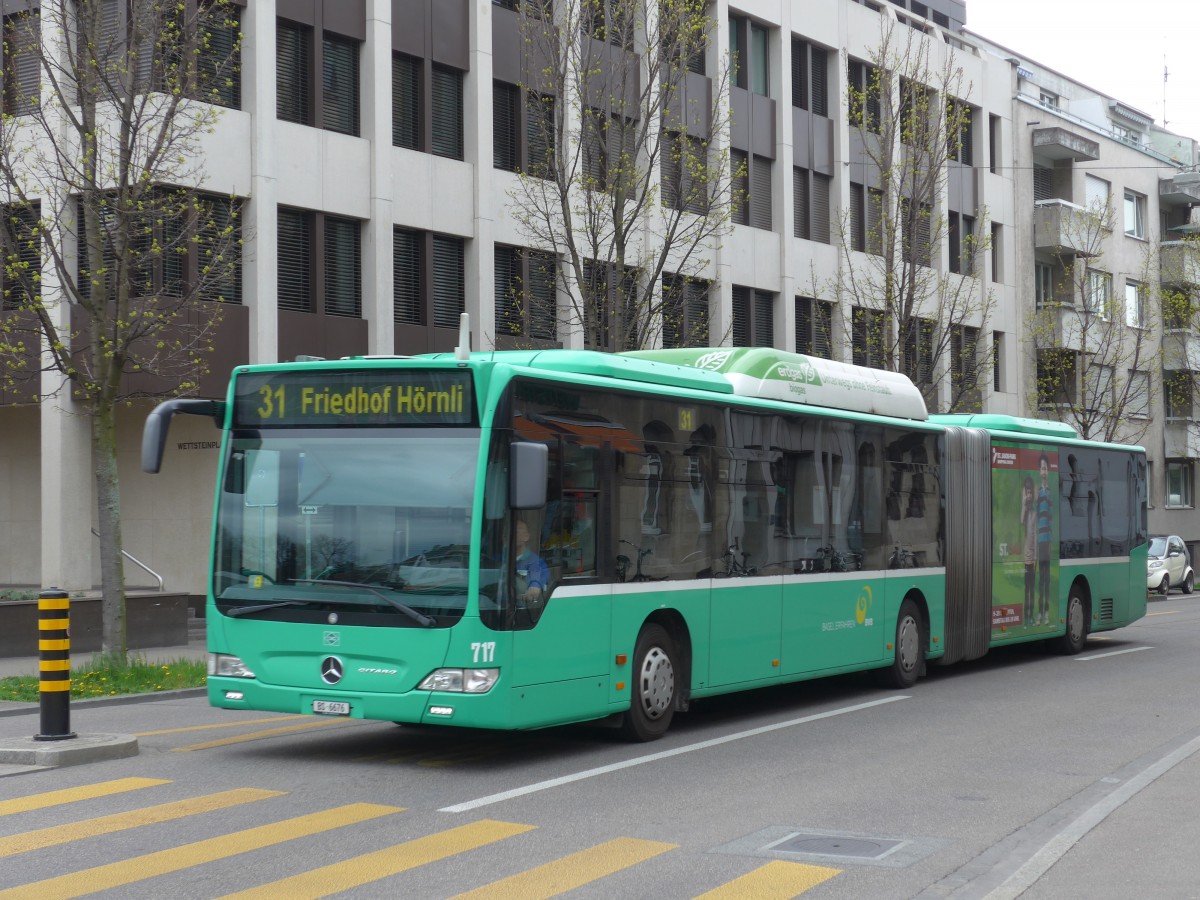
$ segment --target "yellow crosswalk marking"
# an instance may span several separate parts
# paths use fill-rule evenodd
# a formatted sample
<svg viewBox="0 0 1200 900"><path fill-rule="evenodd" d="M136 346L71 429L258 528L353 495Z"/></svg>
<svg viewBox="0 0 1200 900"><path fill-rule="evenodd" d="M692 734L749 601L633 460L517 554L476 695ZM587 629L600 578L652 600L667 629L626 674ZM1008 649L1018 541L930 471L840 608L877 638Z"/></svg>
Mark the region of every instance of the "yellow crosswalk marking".
<svg viewBox="0 0 1200 900"><path fill-rule="evenodd" d="M258 731L250 733L172 749L172 752L189 752L259 740L265 738L302 731L312 728L339 724L344 726L348 721L344 719L316 719L294 725Z"/></svg>
<svg viewBox="0 0 1200 900"><path fill-rule="evenodd" d="M291 900L304 900L320 898L366 884L500 840L533 830L533 826L487 820L477 822L366 854L228 896L221 900L271 900L284 896Z"/></svg>
<svg viewBox="0 0 1200 900"><path fill-rule="evenodd" d="M374 804L356 803L157 852L6 890L0 892L0 900L66 900L95 892L115 888L307 836L403 811L399 808Z"/></svg>
<svg viewBox="0 0 1200 900"><path fill-rule="evenodd" d="M671 850L676 849L678 845L631 838L618 838L527 871L459 895L453 900L482 900L486 898L508 898L519 897L523 900L535 900L553 897Z"/></svg>
<svg viewBox="0 0 1200 900"><path fill-rule="evenodd" d="M839 874L841 870L805 864L783 861L772 861L718 888L700 895L696 900L740 900L747 897L753 897L757 900L783 900L793 898Z"/></svg>
<svg viewBox="0 0 1200 900"><path fill-rule="evenodd" d="M104 834L110 834L146 825L157 824L196 814L218 810L271 797L283 796L285 792L251 789L238 789L68 824L40 829L0 839L0 858Z"/></svg>
<svg viewBox="0 0 1200 900"><path fill-rule="evenodd" d="M98 798L149 787L170 784L168 780L144 778L126 778L73 788L50 791L22 798L0 801L0 816L44 809L73 802Z"/></svg>
<svg viewBox="0 0 1200 900"><path fill-rule="evenodd" d="M308 719L312 717L301 715L276 715L268 717L245 720L237 720L152 731L135 733L135 737L147 737L206 730L225 729L248 725L254 725L302 719Z"/></svg>

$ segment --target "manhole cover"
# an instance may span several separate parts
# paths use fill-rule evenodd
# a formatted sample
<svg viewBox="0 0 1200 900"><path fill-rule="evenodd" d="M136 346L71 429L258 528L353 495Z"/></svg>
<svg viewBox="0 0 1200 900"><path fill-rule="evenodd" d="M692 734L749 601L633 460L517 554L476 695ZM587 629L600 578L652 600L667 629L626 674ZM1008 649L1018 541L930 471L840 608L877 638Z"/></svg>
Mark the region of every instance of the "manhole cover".
<svg viewBox="0 0 1200 900"><path fill-rule="evenodd" d="M879 859L901 846L903 841L853 838L833 835L798 835L772 846L774 851L862 859Z"/></svg>

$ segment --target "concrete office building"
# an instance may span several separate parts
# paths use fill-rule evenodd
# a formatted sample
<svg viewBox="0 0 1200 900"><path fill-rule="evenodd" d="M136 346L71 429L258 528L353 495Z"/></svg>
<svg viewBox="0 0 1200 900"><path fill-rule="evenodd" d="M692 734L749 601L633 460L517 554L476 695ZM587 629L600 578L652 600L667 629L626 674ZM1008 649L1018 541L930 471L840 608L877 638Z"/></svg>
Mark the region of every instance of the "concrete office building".
<svg viewBox="0 0 1200 900"><path fill-rule="evenodd" d="M526 239L512 215L510 194L523 148L519 130L499 135L496 123L523 122L521 43L513 3L478 0L252 0L241 9L241 81L207 145L205 191L244 198L242 279L201 394L217 397L232 365L312 356L417 353L454 347L459 311L471 314L473 348L501 346L496 286L529 258ZM868 248L841 253L838 222L850 222L871 175L847 111L847 90L889 25L925 34L935 64L949 55L962 68L971 110L969 154L955 159L936 214L965 228L989 227L992 244L971 275L957 270L949 232L930 253L929 264L995 301L991 317L974 323L972 340L995 351L991 377L978 383L979 403L990 412L1030 415L1034 357L1023 338L1027 313L1034 307L1036 163L1071 181L1066 201L1085 191L1086 164L1119 152L1141 161L1136 183L1108 177L1113 192L1131 189L1144 200L1144 227L1185 222L1191 187L1175 175L1195 162L1195 143L1179 140L1179 162L1171 161L1170 137L1138 118L1145 147L1135 147L1088 118L1087 108L1114 110L1108 100L967 33L965 4L954 0L899 3L846 0L718 0L710 6L717 28L702 71L718 72L728 47L737 46L744 77L729 90L734 126L724 138L732 158L746 160L754 183L737 225L707 253L708 313L713 335L852 361L855 335L834 323L830 341L815 343L813 321L849 322L832 289L843 266L860 264ZM0 584L91 588L99 578L88 426L66 397L0 411ZM144 476L138 469L141 426L150 405L138 403L119 415L124 547L176 590L204 593L218 433L207 420L180 416L173 426L161 476ZM1166 512L1165 480L1176 460L1200 457L1169 425L1154 432L1155 515ZM560 319L552 332L532 335L553 345L583 347L582 333ZM1062 85L1058 121L1031 91L1040 80ZM1151 525L1200 536L1200 528L1173 517ZM128 584L152 584L149 574L127 562ZM7 15L30 3L2 0Z"/></svg>

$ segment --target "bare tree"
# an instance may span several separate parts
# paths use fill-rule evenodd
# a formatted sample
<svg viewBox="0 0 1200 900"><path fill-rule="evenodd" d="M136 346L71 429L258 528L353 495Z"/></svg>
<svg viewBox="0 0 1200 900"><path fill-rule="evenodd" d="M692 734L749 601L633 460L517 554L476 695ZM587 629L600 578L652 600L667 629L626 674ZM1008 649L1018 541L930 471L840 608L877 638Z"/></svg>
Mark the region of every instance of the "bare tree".
<svg viewBox="0 0 1200 900"><path fill-rule="evenodd" d="M1054 417L1073 426L1084 439L1138 443L1148 430L1158 359L1158 309L1190 322L1168 290L1158 289L1156 299L1158 243L1147 245L1138 280L1130 279L1123 294L1114 291L1112 273L1106 270L1103 252L1115 215L1108 197L1082 206L1060 200L1041 201L1035 211L1035 241L1041 246L1053 245L1049 255L1035 263L1035 304L1026 325L1033 356L1032 415L1052 410Z"/></svg>
<svg viewBox="0 0 1200 900"><path fill-rule="evenodd" d="M585 346L613 351L709 340L707 287L702 278L718 241L729 231L733 200L728 153L718 138L728 131L728 62L707 78L696 73L711 70L717 55L709 46L716 28L703 0L567 0L557 3L523 2L519 14L527 76L519 86L525 101L528 147L512 192L514 218L528 244L548 253L542 264L553 270L563 330L582 332ZM498 312L528 302L524 291L497 297Z"/></svg>
<svg viewBox="0 0 1200 900"><path fill-rule="evenodd" d="M222 301L233 290L240 259L237 201L199 191L205 177L202 141L235 91L240 37L235 11L228 0L43 0L38 9L5 18L3 118L0 122L0 249L3 253L3 326L0 337L5 392L23 400L73 399L90 420L100 545L103 653L123 656L126 650L120 492L117 468L116 411L133 398L193 392L204 372Z"/></svg>
<svg viewBox="0 0 1200 900"><path fill-rule="evenodd" d="M982 261L991 244L986 212L967 202L971 192L962 189L973 162L973 111L968 102L971 88L951 48L923 32L883 17L879 41L866 60L847 59L847 99L851 130L850 203L838 217L841 261L834 289L858 364L903 372L915 381L932 407L973 412L980 404L979 384L991 366L991 348L980 343L995 305L994 295L982 282ZM945 247L945 266L938 265Z"/></svg>

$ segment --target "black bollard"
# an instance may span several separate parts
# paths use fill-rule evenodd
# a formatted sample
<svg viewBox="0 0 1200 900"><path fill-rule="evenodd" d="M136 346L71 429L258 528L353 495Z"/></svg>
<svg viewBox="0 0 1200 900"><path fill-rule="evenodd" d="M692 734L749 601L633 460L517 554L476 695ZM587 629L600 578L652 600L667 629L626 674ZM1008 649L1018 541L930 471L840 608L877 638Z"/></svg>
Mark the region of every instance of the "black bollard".
<svg viewBox="0 0 1200 900"><path fill-rule="evenodd" d="M69 597L66 592L52 588L39 593L40 733L34 736L34 740L43 741L64 740L77 737L70 729L70 708Z"/></svg>

